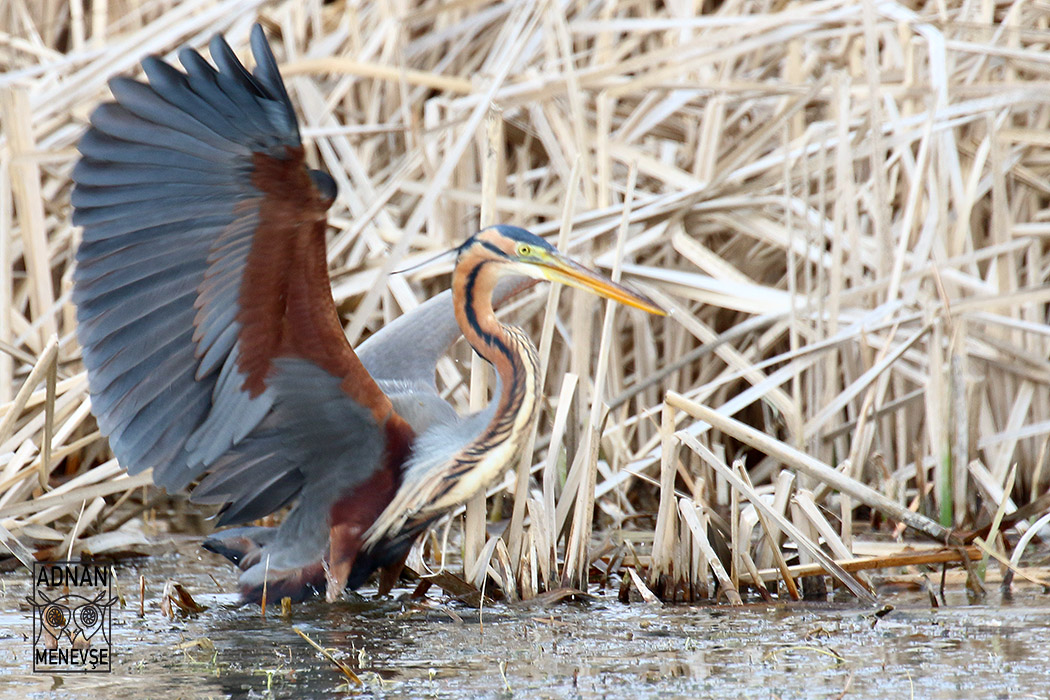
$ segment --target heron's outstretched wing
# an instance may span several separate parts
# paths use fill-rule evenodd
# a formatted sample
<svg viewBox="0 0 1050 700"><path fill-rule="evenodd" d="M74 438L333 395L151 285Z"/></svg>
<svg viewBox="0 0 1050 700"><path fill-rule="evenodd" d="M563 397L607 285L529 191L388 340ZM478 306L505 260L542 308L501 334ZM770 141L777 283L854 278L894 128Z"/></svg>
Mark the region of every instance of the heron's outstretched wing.
<svg viewBox="0 0 1050 700"><path fill-rule="evenodd" d="M336 193L330 176L306 168L295 115L262 29L256 25L250 38L257 65L253 76L245 70L220 36L210 46L217 70L191 49L179 53L185 74L154 57L142 62L150 84L117 77L109 84L117 101L99 106L79 146L83 156L74 171L74 221L85 229L77 257L74 293L94 411L121 464L133 473L153 467L155 482L174 491L209 471L193 497L228 504L221 522L243 522L273 511L305 491L322 494L311 506L325 519L325 507L407 448L412 433L347 343L331 295L325 255L325 214Z"/></svg>

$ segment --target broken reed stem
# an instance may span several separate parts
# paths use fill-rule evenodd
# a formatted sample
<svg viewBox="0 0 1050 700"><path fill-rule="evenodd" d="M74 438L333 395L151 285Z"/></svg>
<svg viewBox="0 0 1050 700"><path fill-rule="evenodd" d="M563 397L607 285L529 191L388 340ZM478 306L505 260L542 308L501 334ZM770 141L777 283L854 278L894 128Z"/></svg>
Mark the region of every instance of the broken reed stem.
<svg viewBox="0 0 1050 700"><path fill-rule="evenodd" d="M42 437L42 445L39 478L40 489L44 491L48 489L52 463L52 446L54 434L55 404L57 376L57 351L52 356L46 367L45 376L45 416ZM54 345L57 350L57 337L53 336L50 340L48 346Z"/></svg>
<svg viewBox="0 0 1050 700"><path fill-rule="evenodd" d="M939 541L947 541L950 537L950 532L927 518L902 507L866 485L845 475L825 464L740 422L723 416L705 406L689 400L674 392L669 392L667 398L668 403L709 424L722 432L732 436L768 455L778 458L787 466L803 473L821 483L848 494L858 501Z"/></svg>
<svg viewBox="0 0 1050 700"><path fill-rule="evenodd" d="M7 87L0 95L0 113L3 117L4 132L10 152L11 185L19 213L18 228L21 234L24 263L30 286L29 302L31 316L39 323L38 338L42 340L56 335L57 331L53 315L54 301L48 243L48 232L37 151L37 141L33 127L34 117L27 89L20 87ZM45 344L39 341L31 344L39 348Z"/></svg>
<svg viewBox="0 0 1050 700"><path fill-rule="evenodd" d="M313 640L304 632L299 628L293 626L293 630L312 647L319 653L335 665L340 672L349 680L359 687L364 685L363 681L357 675L348 665L334 657L332 653Z"/></svg>
<svg viewBox="0 0 1050 700"><path fill-rule="evenodd" d="M858 597L867 602L874 604L877 600L872 593L822 551L817 544L803 534L797 527L774 511L730 468L708 449L690 435L678 431L675 435L681 442L692 450L727 480L732 488L741 493L758 509L763 510L767 517L778 520L779 527L803 550L823 565L825 571L839 580Z"/></svg>
<svg viewBox="0 0 1050 700"><path fill-rule="evenodd" d="M851 573L884 569L894 569L918 566L926 566L959 562L966 558L972 561L979 561L983 551L977 546L967 546L962 548L956 547L931 551L905 552L885 556L857 557L834 562L844 570ZM827 573L821 563L794 565L787 568L790 576L797 578L819 575ZM780 569L765 569L758 572L760 577L767 582L776 580L784 575ZM742 578L743 583L754 583L751 574L745 574Z"/></svg>
<svg viewBox="0 0 1050 700"><path fill-rule="evenodd" d="M683 498L679 500L679 511L692 532L694 540L699 547L718 582L718 591L721 595L725 595L731 605L742 605L743 601L737 589L733 584L720 559L709 542L706 528L697 513L697 509L689 499Z"/></svg>
<svg viewBox="0 0 1050 700"><path fill-rule="evenodd" d="M612 301L607 301L599 345L590 415L585 441L586 449L586 459L582 473L581 486L576 497L576 505L571 529L569 550L566 559L567 584L587 591L588 584L589 556L588 552L593 518L601 423L607 409L602 401L616 308ZM632 163L628 174L623 213L618 234L612 277L614 281L619 281L625 240L637 176L637 167Z"/></svg>
<svg viewBox="0 0 1050 700"><path fill-rule="evenodd" d="M1013 487L1016 475L1016 465L1013 465L1007 474L1004 490L1004 496L998 504L986 539L989 544L994 547L996 540L998 536L1001 523L1006 511L1007 505L1009 501L1008 494L1012 492ZM983 577L987 561L986 557L982 559L979 569L980 575Z"/></svg>
<svg viewBox="0 0 1050 700"><path fill-rule="evenodd" d="M262 619L265 620L266 616L268 585L268 578L270 558L270 554L268 552L267 554L264 567L264 579L260 603L260 614ZM333 597L330 584L328 587L328 596Z"/></svg>
<svg viewBox="0 0 1050 700"><path fill-rule="evenodd" d="M422 86L447 93L470 94L475 90L472 81L428 72L355 60L345 57L333 56L313 59L301 59L280 65L280 72L286 79L292 76L310 74L338 74L392 81L396 83L404 83L411 86Z"/></svg>
<svg viewBox="0 0 1050 700"><path fill-rule="evenodd" d="M660 498L653 543L652 556L649 573L649 585L663 595L668 585L674 585L668 580L673 566L672 559L674 536L677 529L675 489L674 489L677 466L675 458L674 421L674 409L665 402L661 410L660 430L661 448L660 477ZM682 571L675 571L675 578L681 578Z"/></svg>
<svg viewBox="0 0 1050 700"><path fill-rule="evenodd" d="M8 410L0 421L0 444L5 443L12 433L17 420L24 409L33 391L57 360L58 352L58 337L52 336L32 369L13 400Z"/></svg>
<svg viewBox="0 0 1050 700"><path fill-rule="evenodd" d="M496 109L490 109L487 116L487 136L484 142L484 155L482 171L482 195L479 227L483 229L496 223L494 201L499 192L499 185L502 168L502 114ZM474 569L486 538L485 526L486 520L486 495L483 489L468 500L464 522L463 561L465 578L470 579L466 572ZM488 402L488 365L475 353L471 353L471 411L479 410Z"/></svg>
<svg viewBox="0 0 1050 700"><path fill-rule="evenodd" d="M802 596L791 573L778 541L780 529L774 519L768 517L765 510L755 507L760 526L769 544L769 550L776 564L789 595L794 600L800 600ZM793 478L783 479L778 479L778 485L783 492L778 491L771 511L782 517L794 480ZM743 481L750 488L754 488L746 469L740 469L738 473ZM777 506L777 499L781 500L780 507Z"/></svg>

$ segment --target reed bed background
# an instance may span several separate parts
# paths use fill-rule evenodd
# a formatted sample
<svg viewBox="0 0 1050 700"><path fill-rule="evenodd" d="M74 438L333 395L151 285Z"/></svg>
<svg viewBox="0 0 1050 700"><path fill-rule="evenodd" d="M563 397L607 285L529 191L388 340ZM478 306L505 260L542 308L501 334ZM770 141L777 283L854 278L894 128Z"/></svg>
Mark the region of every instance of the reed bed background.
<svg viewBox="0 0 1050 700"><path fill-rule="evenodd" d="M70 299L71 262L78 238L68 201L76 141L114 74L138 74L141 56L205 44L218 31L246 59L249 25L262 21L280 59L311 155L336 178L340 195L329 215L332 287L352 344L447 286L449 265L391 274L457 244L483 224L522 224L592 265L637 284L671 311L666 319L604 305L582 294L536 287L510 305L506 319L525 326L542 350L546 397L533 450L498 484L425 538L409 560L421 579L462 597L557 598L570 589L615 589L623 599L740 601L750 595L824 595L830 581L869 601L878 583L891 580L922 584L953 566L976 594L982 581L1020 576L1048 585L1047 556L1050 412L1050 219L1045 208L1050 190L1050 8L1022 2L688 2L553 0L541 2L262 2L258 0L111 0L107 2L0 0L0 530L12 567L38 557L117 556L182 525L168 516L143 520L167 499L118 467L92 418ZM438 368L439 381L463 411L485 399L487 373L462 343Z"/></svg>

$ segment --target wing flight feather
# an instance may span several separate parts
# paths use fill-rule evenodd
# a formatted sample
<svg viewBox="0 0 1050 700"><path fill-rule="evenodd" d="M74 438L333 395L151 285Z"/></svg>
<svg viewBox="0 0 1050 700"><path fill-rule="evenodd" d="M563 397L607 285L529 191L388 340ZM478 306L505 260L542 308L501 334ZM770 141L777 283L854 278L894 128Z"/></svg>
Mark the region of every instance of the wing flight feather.
<svg viewBox="0 0 1050 700"><path fill-rule="evenodd" d="M346 341L331 294L325 255L326 214L334 189L327 174L308 171L294 111L261 27L254 27L251 43L257 66L250 74L220 36L210 43L213 66L191 49L179 53L184 73L154 57L142 61L149 84L118 77L110 82L115 101L98 107L79 146L82 156L74 171L74 222L84 228L75 274L74 299L78 308L78 331L96 415L122 465L133 473L153 468L155 482L172 491L207 473L194 498L226 504L222 522L240 522L263 516L329 479L333 499L383 466L383 450L395 430L400 454L411 433Z"/></svg>

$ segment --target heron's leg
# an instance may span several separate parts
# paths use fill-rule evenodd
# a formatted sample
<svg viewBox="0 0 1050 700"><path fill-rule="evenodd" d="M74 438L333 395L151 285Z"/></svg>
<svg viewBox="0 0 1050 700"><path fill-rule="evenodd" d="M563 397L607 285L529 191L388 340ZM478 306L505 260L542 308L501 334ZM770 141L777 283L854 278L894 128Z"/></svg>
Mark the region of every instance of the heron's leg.
<svg viewBox="0 0 1050 700"><path fill-rule="evenodd" d="M404 568L408 555L408 551L404 551L406 552L396 560L381 568L380 572L379 595L387 595L397 583Z"/></svg>
<svg viewBox="0 0 1050 700"><path fill-rule="evenodd" d="M349 581L352 588L362 584L379 565L368 552L362 554L365 535L387 503L391 501L399 483L399 474L396 468L388 465L377 470L366 480L348 491L332 505L329 515L329 545L327 581L327 600L332 601L339 597Z"/></svg>
<svg viewBox="0 0 1050 700"><path fill-rule="evenodd" d="M326 597L329 603L337 600L346 586L349 576L361 547L362 541L363 529L354 523L340 522L332 526L330 530L330 549L326 574L326 582L327 586Z"/></svg>

